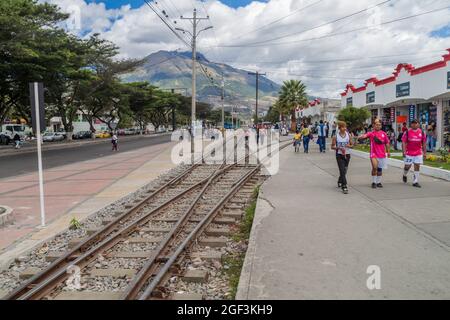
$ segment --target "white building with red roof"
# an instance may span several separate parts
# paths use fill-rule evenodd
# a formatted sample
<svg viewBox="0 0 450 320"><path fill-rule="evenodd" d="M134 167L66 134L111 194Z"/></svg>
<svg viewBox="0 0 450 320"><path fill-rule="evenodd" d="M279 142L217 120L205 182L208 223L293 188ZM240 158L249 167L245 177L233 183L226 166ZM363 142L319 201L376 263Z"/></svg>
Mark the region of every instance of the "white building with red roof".
<svg viewBox="0 0 450 320"><path fill-rule="evenodd" d="M405 122L409 125L413 119L418 119L425 131L430 124L436 124L437 148L450 145L450 49L447 49L448 53L444 55L442 60L428 65L417 68L410 64L399 64L395 69L392 76L382 79L375 77L366 80L364 86L356 87L351 84L347 85L345 90L341 95L341 106L367 107L372 113L372 118L381 118L385 129L392 128L398 132L398 128Z"/></svg>

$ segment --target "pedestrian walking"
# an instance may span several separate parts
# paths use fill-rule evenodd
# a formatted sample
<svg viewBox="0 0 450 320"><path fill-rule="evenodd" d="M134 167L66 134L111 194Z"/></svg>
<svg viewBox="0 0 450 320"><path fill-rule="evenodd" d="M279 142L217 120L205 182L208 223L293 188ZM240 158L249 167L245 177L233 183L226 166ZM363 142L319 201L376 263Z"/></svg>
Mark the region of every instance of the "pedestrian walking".
<svg viewBox="0 0 450 320"><path fill-rule="evenodd" d="M347 124L343 121L338 121L338 131L336 135L332 140L332 144L331 148L336 151L336 158L339 170L339 174L338 187L341 188L344 194L348 194L348 187L346 175L347 174L350 161L351 157L350 154L350 150L353 146L353 136L348 132L347 128Z"/></svg>
<svg viewBox="0 0 450 320"><path fill-rule="evenodd" d="M112 141L111 139L112 145L112 151L118 151L118 138L116 134L113 134L112 137Z"/></svg>
<svg viewBox="0 0 450 320"><path fill-rule="evenodd" d="M304 153L309 153L309 147L311 131L309 127L307 126L306 126L302 129L301 134L302 138L303 136L303 141Z"/></svg>
<svg viewBox="0 0 450 320"><path fill-rule="evenodd" d="M388 135L383 131L381 130L382 126L381 120L377 119L374 123L374 130L363 135L357 138L360 140L370 139L370 159L372 167L372 189L383 188L383 186L381 182L383 173L383 169L387 169L387 158L390 157L390 144Z"/></svg>
<svg viewBox="0 0 450 320"><path fill-rule="evenodd" d="M429 152L433 152L435 148L437 139L436 129L436 125L433 121L427 128L427 151Z"/></svg>
<svg viewBox="0 0 450 320"><path fill-rule="evenodd" d="M13 138L13 140L15 144L15 149L20 149L21 143L21 139L18 133L16 133Z"/></svg>
<svg viewBox="0 0 450 320"><path fill-rule="evenodd" d="M329 122L327 121L325 122L326 128L326 138L329 138L329 133L330 129Z"/></svg>
<svg viewBox="0 0 450 320"><path fill-rule="evenodd" d="M334 137L336 135L337 127L335 120L332 125L332 133L331 137Z"/></svg>
<svg viewBox="0 0 450 320"><path fill-rule="evenodd" d="M414 187L421 188L421 186L419 183L420 167L423 163L424 156L426 158L427 148L427 136L420 127L418 120L414 119L411 123L411 129L405 132L402 139L403 145L403 155L405 164L403 178L403 182L407 183L408 179L407 176L410 169L414 164L413 185Z"/></svg>
<svg viewBox="0 0 450 320"><path fill-rule="evenodd" d="M299 130L297 130L295 134L293 139L294 141L294 148L296 153L298 153L300 151L301 141L301 135Z"/></svg>
<svg viewBox="0 0 450 320"><path fill-rule="evenodd" d="M320 123L318 127L318 142L320 150L320 153L325 153L326 151L326 126L323 121L324 120L320 120Z"/></svg>

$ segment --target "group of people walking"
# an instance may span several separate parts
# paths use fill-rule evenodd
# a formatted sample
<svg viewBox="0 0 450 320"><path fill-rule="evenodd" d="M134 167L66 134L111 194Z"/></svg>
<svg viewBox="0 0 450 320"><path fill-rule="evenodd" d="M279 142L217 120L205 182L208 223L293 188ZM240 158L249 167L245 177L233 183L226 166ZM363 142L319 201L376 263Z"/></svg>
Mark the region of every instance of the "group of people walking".
<svg viewBox="0 0 450 320"><path fill-rule="evenodd" d="M347 129L347 124L343 121L338 121L336 133L332 137L331 149L336 151L336 159L339 171L338 187L341 188L344 194L348 194L348 187L347 174L351 158L350 151L354 146L356 141L370 140L371 183L372 189L383 188L382 180L383 174L383 170L387 169L388 159L390 157L391 141L389 136L386 132L382 130L382 123L380 119L375 119L371 130L356 137ZM422 188L419 182L420 172L420 166L422 165L427 152L427 134L420 127L419 120L413 120L410 127L404 130L401 138L404 162L403 182L408 183L408 174L413 166L413 186L417 188ZM308 128L303 128L301 132L297 131L294 137L294 145L298 146L303 138L305 153L308 153L308 145L305 146L305 142L309 142L311 133ZM326 152L326 136L323 121L318 128L318 142L321 154Z"/></svg>
<svg viewBox="0 0 450 320"><path fill-rule="evenodd" d="M294 142L295 152L299 152L300 146L303 141L304 153L309 153L309 146L310 142L314 139L313 133L314 129L313 126L302 123L299 130L297 130L294 136ZM315 128L318 134L318 138L317 143L319 145L321 154L326 152L326 139L329 135L329 129L328 125L321 120L319 124Z"/></svg>

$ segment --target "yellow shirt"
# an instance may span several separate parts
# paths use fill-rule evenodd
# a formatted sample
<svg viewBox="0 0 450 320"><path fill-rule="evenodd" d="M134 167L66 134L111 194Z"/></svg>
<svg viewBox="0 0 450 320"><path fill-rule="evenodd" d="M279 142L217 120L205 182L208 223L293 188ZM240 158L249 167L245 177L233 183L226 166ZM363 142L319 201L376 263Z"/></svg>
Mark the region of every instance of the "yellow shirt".
<svg viewBox="0 0 450 320"><path fill-rule="evenodd" d="M309 128L304 128L301 133L302 136L309 136L310 132Z"/></svg>
<svg viewBox="0 0 450 320"><path fill-rule="evenodd" d="M301 138L301 134L299 133L300 134L295 134L294 136L294 140L300 140Z"/></svg>

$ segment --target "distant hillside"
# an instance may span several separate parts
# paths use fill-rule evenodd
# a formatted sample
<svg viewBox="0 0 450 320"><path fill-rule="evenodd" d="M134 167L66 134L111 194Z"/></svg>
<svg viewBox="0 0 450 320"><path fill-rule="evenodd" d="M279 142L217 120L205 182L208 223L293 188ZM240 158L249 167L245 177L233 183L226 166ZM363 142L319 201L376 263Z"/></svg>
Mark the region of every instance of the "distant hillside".
<svg viewBox="0 0 450 320"><path fill-rule="evenodd" d="M197 80L197 92L198 100L218 105L220 102L221 90L220 86L223 72L225 82L225 92L227 104L249 105L250 106L254 103L256 90L255 80L255 76L248 75L248 71L237 69L225 64L214 63L206 59L202 54L198 53L198 59L212 76L218 86L212 85L210 80L208 80L198 65ZM161 88L188 88L188 94L191 95L191 77L192 57L190 52L177 52L159 51L148 56L144 59L145 63L133 72L122 76L122 79L127 82L146 81ZM265 77L260 77L259 85L261 104L262 107L271 105L275 100L281 86Z"/></svg>

